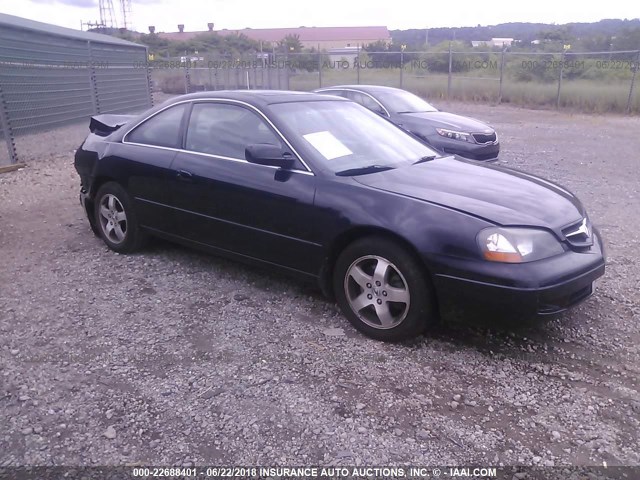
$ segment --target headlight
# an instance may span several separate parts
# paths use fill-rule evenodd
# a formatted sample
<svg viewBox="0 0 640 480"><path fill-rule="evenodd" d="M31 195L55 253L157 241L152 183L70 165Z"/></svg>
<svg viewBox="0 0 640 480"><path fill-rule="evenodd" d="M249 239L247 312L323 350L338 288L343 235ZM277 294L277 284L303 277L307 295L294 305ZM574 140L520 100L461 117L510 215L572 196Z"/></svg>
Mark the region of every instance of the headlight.
<svg viewBox="0 0 640 480"><path fill-rule="evenodd" d="M484 259L495 262L512 263L524 263L554 256L563 253L564 249L559 241L549 232L542 230L526 228L508 228L492 227L482 230L478 235L478 243Z"/></svg>
<svg viewBox="0 0 640 480"><path fill-rule="evenodd" d="M438 128L436 128L436 132L441 136L452 139L457 140L463 141L471 143L475 143L470 133L456 131Z"/></svg>

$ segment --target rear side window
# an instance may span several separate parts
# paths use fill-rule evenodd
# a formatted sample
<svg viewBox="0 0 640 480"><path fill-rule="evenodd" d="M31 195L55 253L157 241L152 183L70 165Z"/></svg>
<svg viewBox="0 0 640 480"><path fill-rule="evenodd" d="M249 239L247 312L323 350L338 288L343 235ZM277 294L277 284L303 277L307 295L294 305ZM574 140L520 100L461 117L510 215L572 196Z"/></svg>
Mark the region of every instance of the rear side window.
<svg viewBox="0 0 640 480"><path fill-rule="evenodd" d="M176 148L181 148L181 122L188 104L181 104L169 108L157 114L146 121L127 134L126 141L148 145Z"/></svg>

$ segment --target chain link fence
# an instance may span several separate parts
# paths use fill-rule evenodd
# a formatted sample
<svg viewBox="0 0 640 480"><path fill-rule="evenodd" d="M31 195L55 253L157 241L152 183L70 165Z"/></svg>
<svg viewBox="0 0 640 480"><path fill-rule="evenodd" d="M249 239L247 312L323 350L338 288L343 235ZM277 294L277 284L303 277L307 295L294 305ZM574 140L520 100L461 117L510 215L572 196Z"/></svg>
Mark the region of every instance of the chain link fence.
<svg viewBox="0 0 640 480"><path fill-rule="evenodd" d="M273 89L306 91L339 84L375 84L403 88L435 102L450 100L516 104L521 106L566 108L586 112L613 112L640 113L640 94L636 86L640 51L572 52L477 51L459 51L453 50L418 52L357 52L339 56L328 53L262 53L240 56L223 55L188 57L148 62L145 48L137 45L117 45L29 33L17 38L15 32L8 32L0 26L0 140L8 147L0 150L0 167L18 163L23 143L42 132L87 119L97 113L134 113L152 105L151 89L169 94L180 94L200 91L238 89Z"/></svg>
<svg viewBox="0 0 640 480"><path fill-rule="evenodd" d="M234 57L192 57L152 63L150 67L154 90L172 94L209 90L240 89L275 89L308 90L340 84L375 84L403 88L432 100L455 100L513 104L532 107L552 107L599 113L612 112L640 113L640 95L636 86L640 51L572 52L461 51L450 50L426 52L356 52L352 55L338 56L325 53L257 54Z"/></svg>

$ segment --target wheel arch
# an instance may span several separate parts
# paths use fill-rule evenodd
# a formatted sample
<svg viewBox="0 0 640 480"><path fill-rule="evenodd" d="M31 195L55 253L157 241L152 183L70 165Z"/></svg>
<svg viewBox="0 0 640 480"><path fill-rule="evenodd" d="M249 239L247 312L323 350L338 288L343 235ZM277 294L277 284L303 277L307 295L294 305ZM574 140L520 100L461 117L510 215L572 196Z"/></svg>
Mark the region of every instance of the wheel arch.
<svg viewBox="0 0 640 480"><path fill-rule="evenodd" d="M342 251L348 246L356 241L366 237L375 236L386 238L400 245L416 259L425 278L429 283L433 284L432 275L428 267L421 258L418 252L412 244L405 238L392 231L379 227L365 226L367 227L356 227L340 234L331 244L321 270L319 281L321 290L329 299L335 299L332 279L335 265L338 258Z"/></svg>
<svg viewBox="0 0 640 480"><path fill-rule="evenodd" d="M111 182L120 183L118 184L123 185L117 179L111 176L105 175L96 176L92 183L90 193L91 201L95 200L95 196L100 188L106 183Z"/></svg>
<svg viewBox="0 0 640 480"><path fill-rule="evenodd" d="M97 235L98 231L94 216L95 200L96 195L101 186L107 183L112 181L118 183L116 179L110 176L104 175L100 175L95 178L91 183L89 194L86 198L84 205L85 211L92 229Z"/></svg>

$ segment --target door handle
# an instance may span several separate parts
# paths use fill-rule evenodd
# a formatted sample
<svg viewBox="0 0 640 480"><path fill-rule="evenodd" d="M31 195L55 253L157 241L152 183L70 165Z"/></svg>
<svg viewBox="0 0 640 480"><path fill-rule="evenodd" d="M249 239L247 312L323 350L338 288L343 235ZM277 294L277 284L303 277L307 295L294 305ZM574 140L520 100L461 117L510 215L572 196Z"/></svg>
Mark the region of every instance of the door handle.
<svg viewBox="0 0 640 480"><path fill-rule="evenodd" d="M191 172L184 170L178 170L176 175L177 175L178 180L186 182L193 182L193 175Z"/></svg>

